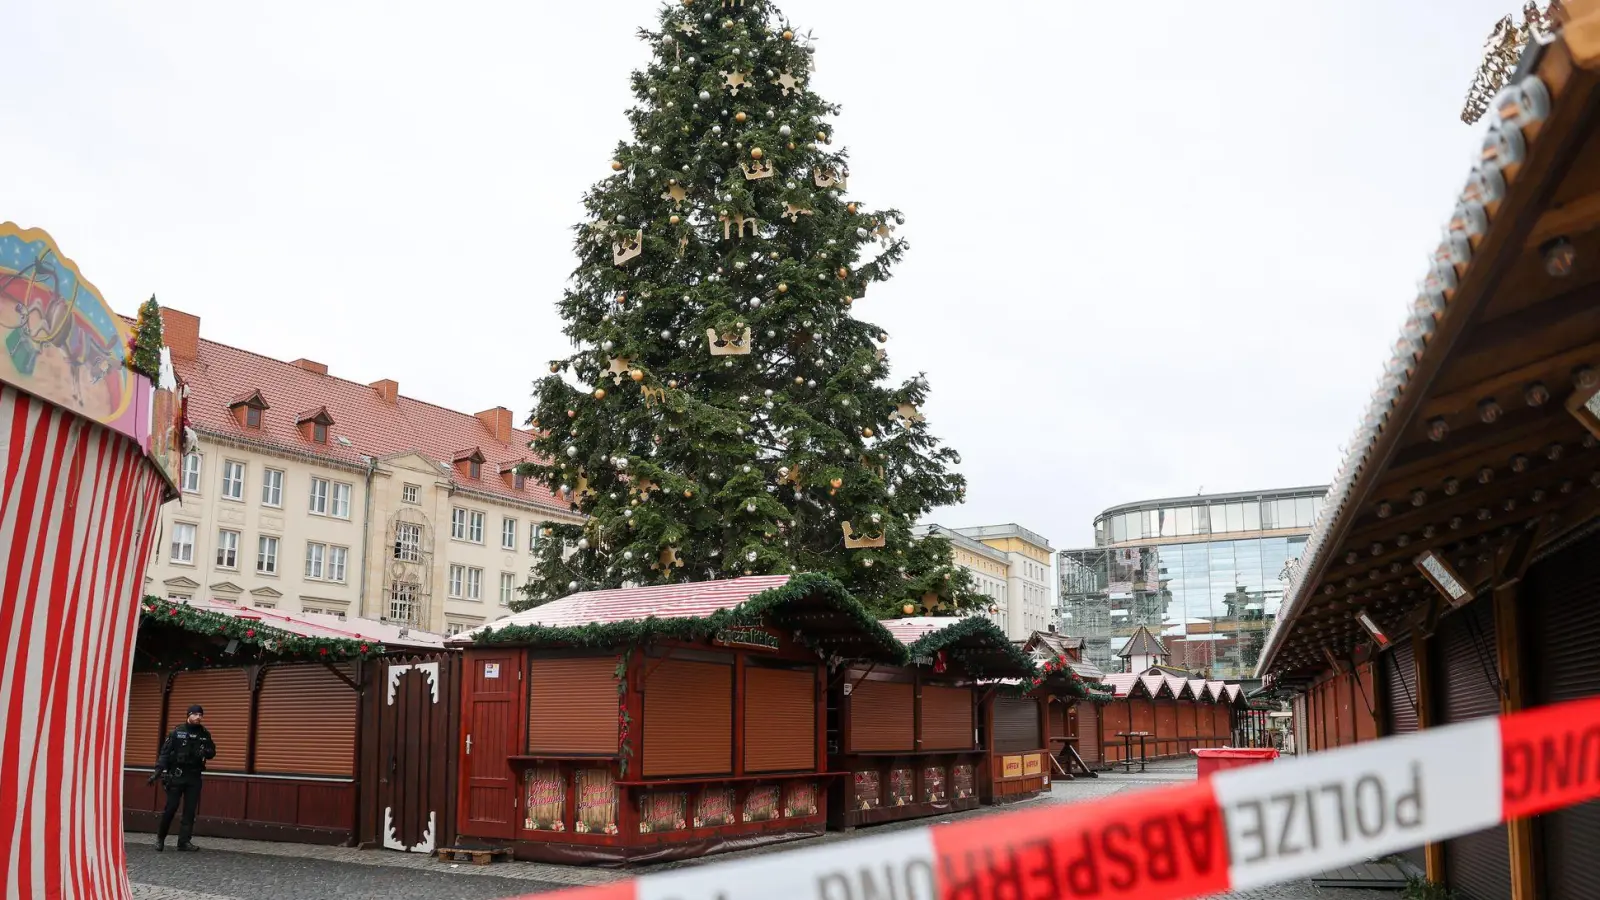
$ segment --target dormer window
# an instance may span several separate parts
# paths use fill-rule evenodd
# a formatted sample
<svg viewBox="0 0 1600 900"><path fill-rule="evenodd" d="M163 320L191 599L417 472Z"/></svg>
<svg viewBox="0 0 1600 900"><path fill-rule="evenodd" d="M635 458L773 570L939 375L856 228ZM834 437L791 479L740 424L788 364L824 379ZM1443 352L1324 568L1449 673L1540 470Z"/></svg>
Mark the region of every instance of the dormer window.
<svg viewBox="0 0 1600 900"><path fill-rule="evenodd" d="M325 406L305 411L296 417L296 424L305 439L320 444L328 444L329 428L334 422Z"/></svg>
<svg viewBox="0 0 1600 900"><path fill-rule="evenodd" d="M260 430L263 422L263 414L269 407L262 396L259 390L253 390L237 397L229 404L229 408L240 427L251 430Z"/></svg>
<svg viewBox="0 0 1600 900"><path fill-rule="evenodd" d="M520 468L522 461L514 461L501 464L499 468L499 472L503 481L514 490L521 491L525 489L526 477L521 473Z"/></svg>
<svg viewBox="0 0 1600 900"><path fill-rule="evenodd" d="M469 477L474 480L481 480L482 472L482 463L476 460L470 460L468 466Z"/></svg>
<svg viewBox="0 0 1600 900"><path fill-rule="evenodd" d="M485 458L480 449L476 447L459 450L453 456L454 469L458 475L476 481L482 479L482 468Z"/></svg>

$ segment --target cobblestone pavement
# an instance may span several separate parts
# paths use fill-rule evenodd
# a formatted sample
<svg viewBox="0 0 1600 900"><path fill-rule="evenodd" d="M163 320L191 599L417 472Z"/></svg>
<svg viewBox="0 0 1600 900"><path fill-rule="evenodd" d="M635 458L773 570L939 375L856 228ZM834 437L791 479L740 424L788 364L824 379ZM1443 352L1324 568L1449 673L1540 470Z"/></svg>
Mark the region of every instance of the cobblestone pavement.
<svg viewBox="0 0 1600 900"><path fill-rule="evenodd" d="M241 840L201 839L203 850L196 854L154 853L150 835L128 835L128 865L135 900L323 900L327 898L382 898L442 900L513 897L571 886L601 884L629 876L827 844L947 822L992 815L1037 804L1069 804L1097 799L1126 791L1190 781L1195 777L1192 761L1151 763L1144 772L1108 772L1099 778L1057 782L1048 795L1024 804L982 809L941 817L889 824L850 832L829 832L818 838L726 854L704 860L639 867L626 871L518 862L482 866L441 864L421 855ZM1396 900L1396 892L1346 889L1318 889L1305 882L1229 894L1222 900Z"/></svg>

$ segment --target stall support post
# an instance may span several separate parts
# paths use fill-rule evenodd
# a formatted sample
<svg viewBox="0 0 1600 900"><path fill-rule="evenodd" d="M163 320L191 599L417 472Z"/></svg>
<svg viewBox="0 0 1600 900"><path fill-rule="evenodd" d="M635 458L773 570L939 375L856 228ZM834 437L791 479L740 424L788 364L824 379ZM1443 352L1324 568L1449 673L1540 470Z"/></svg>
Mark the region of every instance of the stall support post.
<svg viewBox="0 0 1600 900"><path fill-rule="evenodd" d="M1434 726L1433 701L1433 685L1431 657L1431 642L1425 634L1417 633L1413 639L1417 694L1417 716L1419 730ZM1426 843L1424 850L1426 877L1436 883L1443 883L1445 877L1443 848L1443 842Z"/></svg>

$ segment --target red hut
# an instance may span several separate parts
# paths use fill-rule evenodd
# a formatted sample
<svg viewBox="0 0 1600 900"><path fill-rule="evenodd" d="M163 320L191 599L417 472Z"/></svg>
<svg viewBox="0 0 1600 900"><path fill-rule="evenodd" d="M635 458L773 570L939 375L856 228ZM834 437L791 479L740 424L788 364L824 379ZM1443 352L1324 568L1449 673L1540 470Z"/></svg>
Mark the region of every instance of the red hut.
<svg viewBox="0 0 1600 900"><path fill-rule="evenodd" d="M1032 677L1034 666L991 621L976 617L916 617L885 621L884 625L906 647L910 658L903 666L864 661L844 668L830 680L828 699L829 768L849 775L831 786L829 822L836 829L977 808L988 765L987 742L980 737L979 676Z"/></svg>
<svg viewBox="0 0 1600 900"><path fill-rule="evenodd" d="M836 582L818 575L760 577L575 594L459 636L451 642L469 646L464 661L458 827L461 846L510 847L518 858L577 863L612 863L677 859L820 834L827 820L829 788L824 697L831 677L852 659L899 666L905 659L905 648Z"/></svg>

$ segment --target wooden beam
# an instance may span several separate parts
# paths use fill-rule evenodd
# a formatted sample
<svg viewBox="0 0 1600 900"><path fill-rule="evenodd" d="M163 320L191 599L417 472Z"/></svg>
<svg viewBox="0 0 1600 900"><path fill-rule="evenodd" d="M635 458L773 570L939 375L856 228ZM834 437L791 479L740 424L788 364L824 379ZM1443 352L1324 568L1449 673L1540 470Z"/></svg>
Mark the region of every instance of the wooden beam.
<svg viewBox="0 0 1600 900"><path fill-rule="evenodd" d="M1560 206L1550 209L1541 216L1530 233L1525 245L1527 249L1536 250L1545 242L1556 237L1576 235L1600 226L1600 192L1594 192L1571 200Z"/></svg>
<svg viewBox="0 0 1600 900"><path fill-rule="evenodd" d="M1417 633L1413 638L1418 729L1426 729L1435 725L1432 709L1434 687L1431 672L1429 638ZM1424 849L1426 876L1432 882L1443 884L1445 880L1443 842L1427 843Z"/></svg>
<svg viewBox="0 0 1600 900"><path fill-rule="evenodd" d="M1499 584L1494 591L1493 596L1502 714L1509 714L1524 709L1523 659L1521 651L1518 597L1520 582L1520 572L1510 581L1502 580L1510 572L1505 572L1498 578ZM1527 817L1508 821L1507 826L1510 861L1511 900L1533 900L1539 896L1534 858L1533 821ZM1516 563L1516 553L1507 553L1502 555L1510 566ZM1531 529L1528 540L1520 539L1513 544L1532 546Z"/></svg>
<svg viewBox="0 0 1600 900"><path fill-rule="evenodd" d="M1521 397L1522 389L1531 382L1547 378L1551 369L1566 373L1583 364L1596 365L1600 360L1600 341L1583 345L1497 374L1470 386L1431 398L1422 408L1421 416L1425 419L1462 413L1475 408L1478 401L1487 396L1506 397ZM1570 382L1564 380L1558 384L1545 383L1554 395L1559 396L1562 389L1570 387Z"/></svg>
<svg viewBox="0 0 1600 900"><path fill-rule="evenodd" d="M1592 336L1600 327L1600 284L1592 283L1574 288L1521 310L1480 330L1460 347L1456 356L1457 364L1478 357L1503 355L1513 359L1518 355L1535 355L1549 359L1549 349L1566 346L1587 334Z"/></svg>

